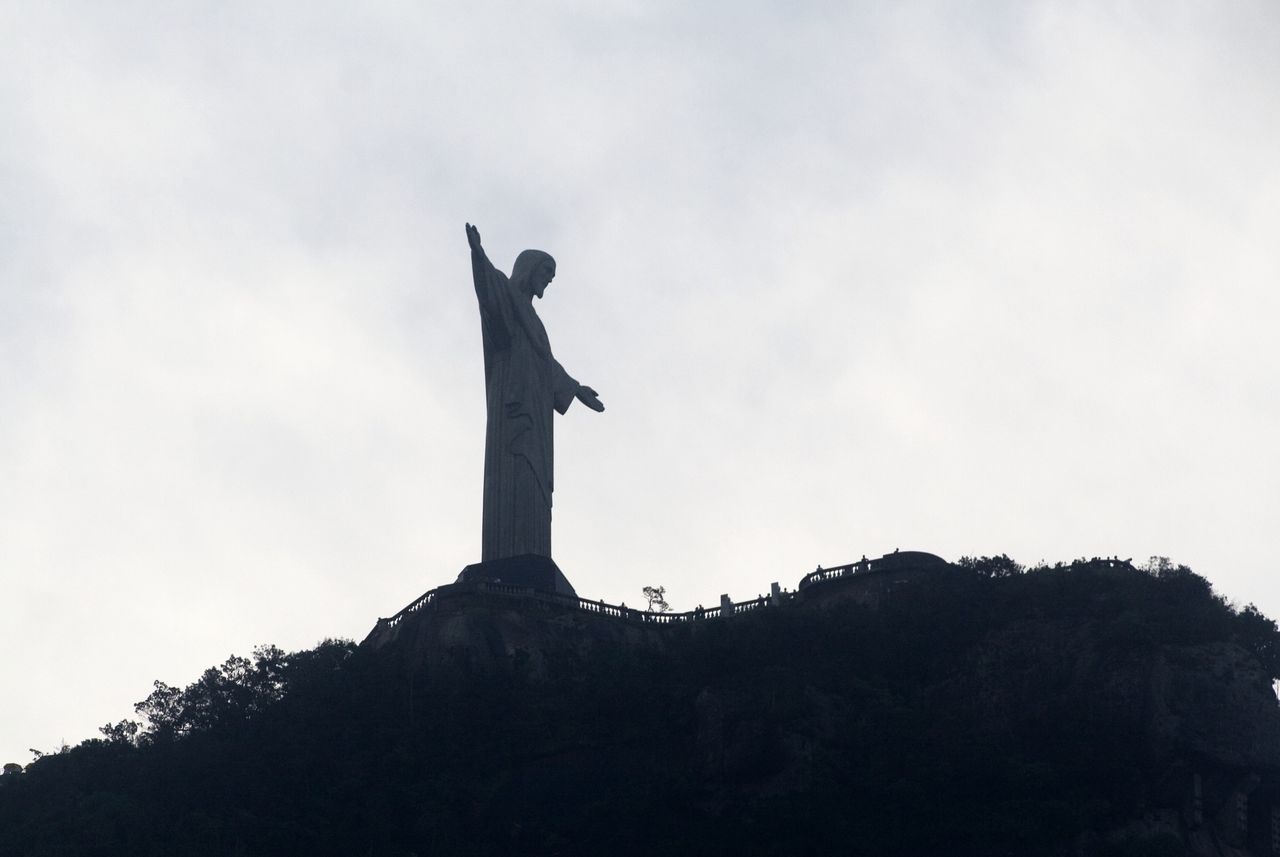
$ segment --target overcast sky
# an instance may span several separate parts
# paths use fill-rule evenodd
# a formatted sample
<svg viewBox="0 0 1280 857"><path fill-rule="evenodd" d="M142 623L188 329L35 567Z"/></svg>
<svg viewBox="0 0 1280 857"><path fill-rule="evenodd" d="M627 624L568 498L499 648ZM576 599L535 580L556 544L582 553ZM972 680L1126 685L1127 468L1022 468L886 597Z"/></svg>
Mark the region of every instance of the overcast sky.
<svg viewBox="0 0 1280 857"><path fill-rule="evenodd" d="M157 678L177 685L259 642L306 648L331 635L361 639L376 622L479 558L485 406L480 332L463 223L476 222L493 261L505 270L526 246L552 252L559 274L538 308L560 362L607 403L602 415L577 405L557 421L554 556L582 596L637 603L644 584L664 585L676 610L794 585L806 571L903 548L956 557L1006 552L1026 564L1095 555L1168 556L1205 574L1226 597L1280 616L1280 582L1274 573L1280 506L1280 7L1273 2L1011 3L556 2L0 3L0 760L21 762L127 716Z"/></svg>

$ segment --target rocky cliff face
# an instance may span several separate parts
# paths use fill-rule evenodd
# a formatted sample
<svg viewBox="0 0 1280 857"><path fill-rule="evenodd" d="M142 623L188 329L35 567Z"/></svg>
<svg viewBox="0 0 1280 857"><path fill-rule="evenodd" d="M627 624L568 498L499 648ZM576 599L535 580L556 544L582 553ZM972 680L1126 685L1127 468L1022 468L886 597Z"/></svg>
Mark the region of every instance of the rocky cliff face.
<svg viewBox="0 0 1280 857"><path fill-rule="evenodd" d="M1149 724L1154 746L1165 752L1180 752L1224 766L1280 770L1280 716L1272 682L1255 657L1236 644L1219 642L1190 646L1170 646L1162 648L1153 659L1149 675L1152 702Z"/></svg>

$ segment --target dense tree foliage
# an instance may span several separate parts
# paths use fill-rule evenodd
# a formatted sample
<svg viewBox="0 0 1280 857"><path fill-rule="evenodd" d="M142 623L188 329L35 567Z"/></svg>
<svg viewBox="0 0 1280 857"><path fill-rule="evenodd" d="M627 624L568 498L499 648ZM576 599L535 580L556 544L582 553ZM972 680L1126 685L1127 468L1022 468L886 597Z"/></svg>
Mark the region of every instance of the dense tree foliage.
<svg viewBox="0 0 1280 857"><path fill-rule="evenodd" d="M1002 553L999 557L961 557L956 564L961 568L986 577L996 578L1016 576L1025 572L1025 567L1010 558Z"/></svg>
<svg viewBox="0 0 1280 857"><path fill-rule="evenodd" d="M0 855L171 855L792 854L822 853L1035 855L1067 853L1091 831L1110 831L1160 795L1162 771L1145 746L1143 712L1118 704L1112 681L1161 647L1237 642L1279 676L1277 625L1251 606L1237 612L1190 570L1165 564L1137 570L1083 563L1026 570L1003 556L972 559L890 595L875 609L840 601L818 608L760 610L731 620L670 628L663 648L608 646L550 652L536 681L519 652L506 669L472 670L465 660L432 669L407 669L402 650L368 652L334 639L302 653L262 646L249 658L233 657L181 690L159 682L137 709L145 722L103 726L104 737L39 759L0 785Z"/></svg>

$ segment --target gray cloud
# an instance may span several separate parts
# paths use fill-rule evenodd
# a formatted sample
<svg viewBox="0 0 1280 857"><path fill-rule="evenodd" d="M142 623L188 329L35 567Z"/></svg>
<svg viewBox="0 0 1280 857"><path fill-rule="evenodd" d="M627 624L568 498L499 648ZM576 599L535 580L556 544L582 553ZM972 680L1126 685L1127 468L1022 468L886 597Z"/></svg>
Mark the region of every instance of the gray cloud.
<svg viewBox="0 0 1280 857"><path fill-rule="evenodd" d="M4 762L127 715L155 677L175 682L260 641L300 648L330 633L354 636L477 557L483 425L480 348L461 222L475 221L499 265L530 245L556 254L560 273L540 308L560 359L609 404L603 417L575 409L557 423L556 557L583 593L618 601L662 582L680 607L794 581L813 566L903 547L956 555L1005 551L1026 562L1088 554L1169 555L1209 575L1228 596L1280 612L1266 560L1277 515L1277 274L1280 14L1265 2L1222 8L1036 4L890 7L617 3L543 6L376 4L192 8L64 3L5 12L0 59L0 401L0 593L7 608L0 682L18 702L0 715Z"/></svg>

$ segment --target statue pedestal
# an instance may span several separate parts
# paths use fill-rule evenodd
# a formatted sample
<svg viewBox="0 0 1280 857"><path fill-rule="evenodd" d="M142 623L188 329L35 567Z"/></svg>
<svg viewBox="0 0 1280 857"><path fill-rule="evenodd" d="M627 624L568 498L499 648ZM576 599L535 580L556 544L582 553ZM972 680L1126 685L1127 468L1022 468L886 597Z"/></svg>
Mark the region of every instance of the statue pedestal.
<svg viewBox="0 0 1280 857"><path fill-rule="evenodd" d="M523 554L469 565L464 568L457 578L458 583L485 581L530 588L547 592L576 597L576 592L553 560L549 557L533 554Z"/></svg>

